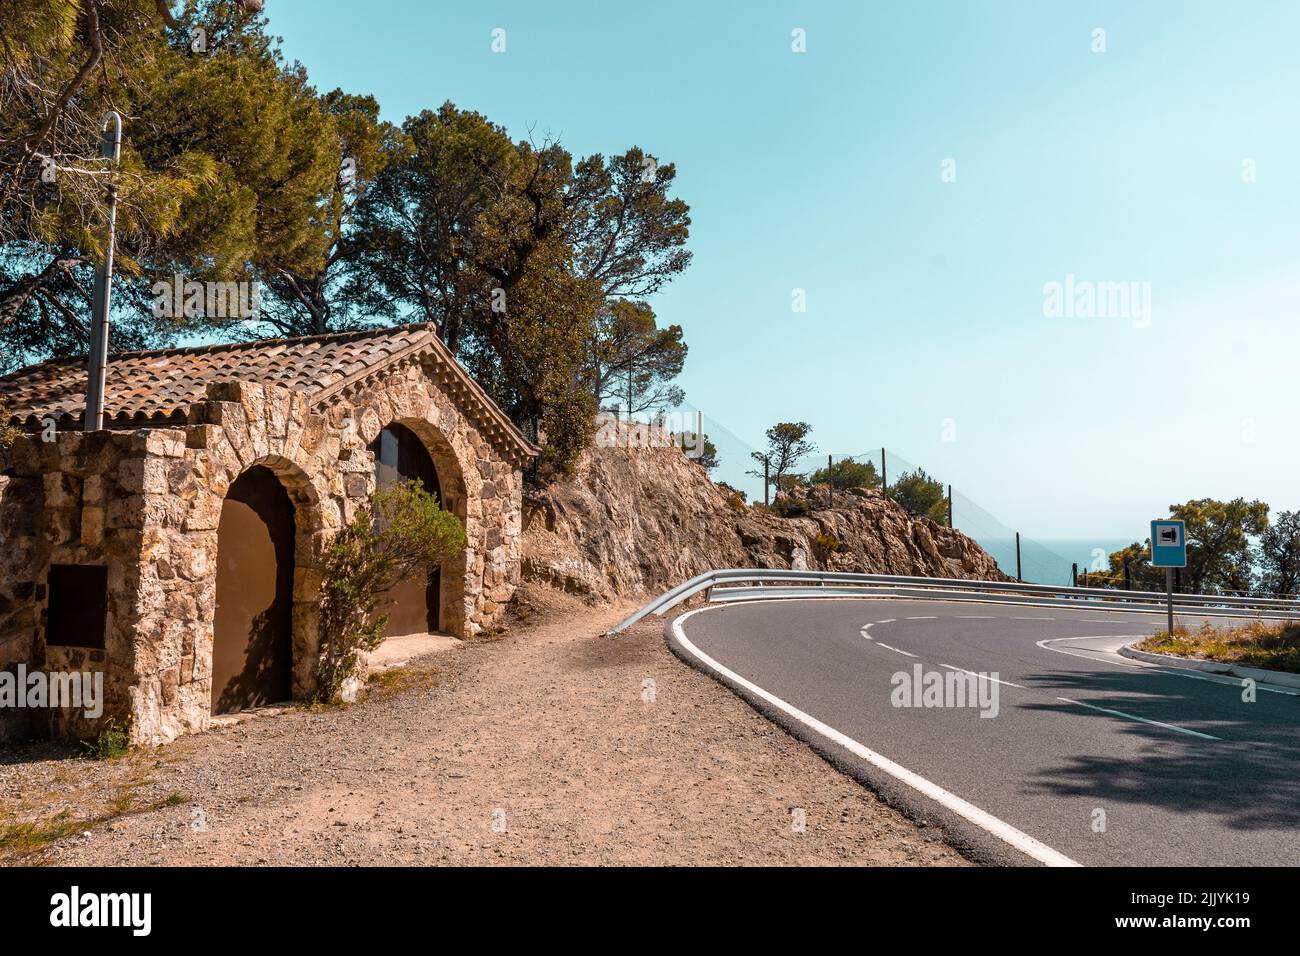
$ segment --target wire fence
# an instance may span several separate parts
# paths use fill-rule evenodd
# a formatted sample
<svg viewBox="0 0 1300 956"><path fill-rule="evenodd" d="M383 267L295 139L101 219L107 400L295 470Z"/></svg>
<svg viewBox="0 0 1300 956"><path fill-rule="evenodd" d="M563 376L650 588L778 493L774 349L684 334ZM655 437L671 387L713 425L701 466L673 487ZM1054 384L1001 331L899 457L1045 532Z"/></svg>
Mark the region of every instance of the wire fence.
<svg viewBox="0 0 1300 956"><path fill-rule="evenodd" d="M1102 542L1066 556L1051 545L1021 533L1017 550L1017 531L959 490L951 489L951 524L973 539L991 555L1005 573L1028 582L1058 585L1073 584L1073 565L1080 564L1080 571L1106 569L1109 552L1123 546L1117 542ZM711 477L744 493L750 502L764 502L764 472L761 451L689 403L684 403L669 420L697 422L715 448L719 462ZM877 479L882 479L892 488L905 474L918 472L920 465L885 447L866 446L852 452L830 453L830 461L837 464L846 460L870 465ZM806 477L828 466L828 454L821 451L799 458L788 467L787 473ZM948 508L941 506L931 515L946 525ZM773 483L767 495L769 501L775 496L775 477L769 468L769 478Z"/></svg>
<svg viewBox="0 0 1300 956"><path fill-rule="evenodd" d="M1124 587L1124 572L1111 572L1109 557L1127 546L1145 541L1145 535L1129 540L1102 538L1094 540L1045 540L1028 535L1006 523L964 493L931 473L927 476L941 483L946 499L928 513L940 524L950 524L978 543L997 563L1002 572L1028 583L1062 586L1077 584ZM702 432L715 447L718 464L711 472L713 479L741 491L750 502L761 503L765 500L763 453L688 402L678 409L658 416L671 431ZM886 447L868 445L851 452L829 453L829 463L838 466L846 460L869 466L868 475L885 484L888 492L896 495L900 478L923 471L923 467ZM828 452L818 451L790 462L784 473L805 478L828 467ZM766 501L776 495L776 470L769 466ZM1224 591L1225 596L1257 597L1261 594L1251 591Z"/></svg>

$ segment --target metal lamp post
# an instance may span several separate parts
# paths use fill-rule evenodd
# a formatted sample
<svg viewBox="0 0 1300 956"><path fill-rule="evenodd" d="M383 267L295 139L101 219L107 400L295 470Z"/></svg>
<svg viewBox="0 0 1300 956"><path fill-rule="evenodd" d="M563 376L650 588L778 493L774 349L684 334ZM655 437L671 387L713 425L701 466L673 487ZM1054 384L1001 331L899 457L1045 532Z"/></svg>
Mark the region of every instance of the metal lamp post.
<svg viewBox="0 0 1300 956"><path fill-rule="evenodd" d="M117 187L111 177L108 188L108 239L105 255L96 273L89 358L87 400L83 426L86 432L103 429L106 369L110 321L111 291L114 260ZM114 170L119 163L122 137L122 117L115 111L110 111L106 116L102 129L104 136L101 147L103 157L109 159Z"/></svg>

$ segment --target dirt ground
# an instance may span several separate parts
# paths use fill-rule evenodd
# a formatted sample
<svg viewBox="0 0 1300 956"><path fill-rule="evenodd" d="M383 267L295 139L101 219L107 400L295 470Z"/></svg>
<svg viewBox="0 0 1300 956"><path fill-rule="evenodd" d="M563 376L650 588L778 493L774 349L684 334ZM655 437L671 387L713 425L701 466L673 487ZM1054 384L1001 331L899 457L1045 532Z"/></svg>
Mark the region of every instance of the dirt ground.
<svg viewBox="0 0 1300 956"><path fill-rule="evenodd" d="M526 618L499 639L478 639L387 673L353 706L315 711L298 708L102 762L45 744L0 752L0 861L11 864L127 865L384 864L653 865L964 864L956 852L885 805L710 679L679 662L666 647L659 618L612 639L602 633L632 608L593 608L552 592L534 592L523 601ZM802 810L807 828L796 833L797 810Z"/></svg>

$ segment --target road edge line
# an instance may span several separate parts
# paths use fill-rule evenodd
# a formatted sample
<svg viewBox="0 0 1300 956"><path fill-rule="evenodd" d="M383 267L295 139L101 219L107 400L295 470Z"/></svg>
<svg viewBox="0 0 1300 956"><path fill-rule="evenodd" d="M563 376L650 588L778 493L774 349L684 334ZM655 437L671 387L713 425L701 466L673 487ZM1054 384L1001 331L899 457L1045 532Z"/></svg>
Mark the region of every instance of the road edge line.
<svg viewBox="0 0 1300 956"><path fill-rule="evenodd" d="M795 707L727 668L695 646L686 636L682 627L683 621L711 607L694 609L669 621L670 633L679 646L715 675L724 678L724 682L741 688L780 711L793 720L928 798L970 823L1001 840L1014 849L1047 866L1077 867L1081 864L936 784L882 755Z"/></svg>

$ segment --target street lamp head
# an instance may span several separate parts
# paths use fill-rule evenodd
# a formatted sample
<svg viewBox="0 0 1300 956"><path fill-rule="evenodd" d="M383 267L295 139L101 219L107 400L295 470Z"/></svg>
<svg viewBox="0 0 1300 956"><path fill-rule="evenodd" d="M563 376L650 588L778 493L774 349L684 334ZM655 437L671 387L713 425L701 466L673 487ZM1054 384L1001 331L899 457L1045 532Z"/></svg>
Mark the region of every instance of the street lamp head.
<svg viewBox="0 0 1300 956"><path fill-rule="evenodd" d="M122 117L117 111L111 111L106 114L101 130L103 135L101 143L101 155L110 160L116 165L120 159L122 135Z"/></svg>

